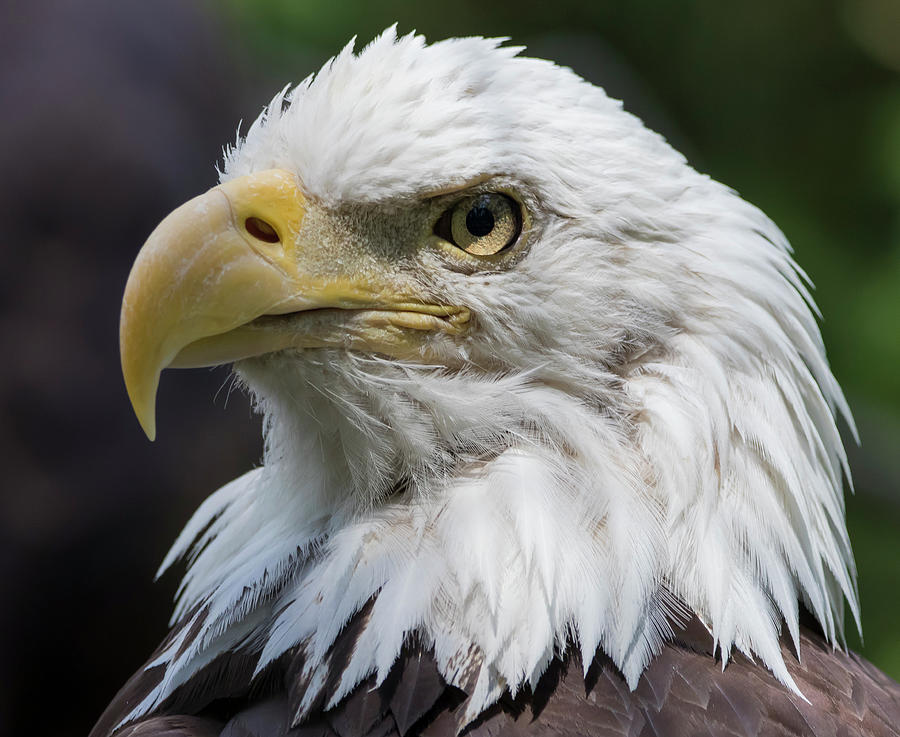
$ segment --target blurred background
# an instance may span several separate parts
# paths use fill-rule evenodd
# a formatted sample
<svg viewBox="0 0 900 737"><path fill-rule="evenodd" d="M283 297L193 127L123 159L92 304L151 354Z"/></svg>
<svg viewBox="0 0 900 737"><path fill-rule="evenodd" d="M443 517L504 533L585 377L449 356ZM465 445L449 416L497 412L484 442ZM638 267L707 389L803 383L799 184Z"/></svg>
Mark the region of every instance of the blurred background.
<svg viewBox="0 0 900 737"><path fill-rule="evenodd" d="M900 372L900 4L895 0L752 0L614 1L458 0L448 3L294 0L159 0L3 1L0 64L0 288L0 449L4 480L0 492L0 735L84 735L110 699L163 636L178 575L152 583L155 568L186 519L205 496L260 460L259 424L242 395L230 395L227 370L170 372L162 378L158 442L149 444L131 414L119 373L117 330L119 302L131 261L156 222L181 202L214 184L222 149L284 83L300 81L356 34L362 44L397 20L401 33L416 29L432 40L466 34L509 36L531 55L554 59L604 87L686 153L694 166L729 184L773 217L794 244L798 261L814 279L830 360L856 414L862 445L849 444L857 491L846 503L858 564L866 644L851 632L850 645L896 678L900 678Z"/></svg>

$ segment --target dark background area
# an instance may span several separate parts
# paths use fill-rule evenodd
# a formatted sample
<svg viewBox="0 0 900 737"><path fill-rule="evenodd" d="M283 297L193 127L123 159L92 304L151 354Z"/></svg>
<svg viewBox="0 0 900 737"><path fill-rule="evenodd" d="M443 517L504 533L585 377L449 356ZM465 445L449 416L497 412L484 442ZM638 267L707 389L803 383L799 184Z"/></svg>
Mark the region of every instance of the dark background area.
<svg viewBox="0 0 900 737"><path fill-rule="evenodd" d="M363 44L396 20L402 33L416 28L431 40L465 34L510 36L536 56L555 59L602 86L686 153L695 166L734 187L779 222L796 248L797 259L815 281L829 356L857 417L863 445L849 447L857 491L846 503L858 563L866 646L851 635L851 646L894 676L900 678L900 560L900 36L900 4L893 0L792 0L785 3L711 0L604 2L505 0L435 4L273 0L212 2L116 0L17 2L1 0L0 107L0 450L4 478L0 492L0 735L84 735L111 697L163 637L178 575L152 583L155 569L184 522L204 497L260 459L259 424L241 395L230 396L227 370L167 372L161 383L158 442L149 444L131 414L119 372L117 335L119 301L133 257L155 224L178 204L214 184L222 145L233 140L239 119L247 126L277 89L312 72L356 33Z"/></svg>

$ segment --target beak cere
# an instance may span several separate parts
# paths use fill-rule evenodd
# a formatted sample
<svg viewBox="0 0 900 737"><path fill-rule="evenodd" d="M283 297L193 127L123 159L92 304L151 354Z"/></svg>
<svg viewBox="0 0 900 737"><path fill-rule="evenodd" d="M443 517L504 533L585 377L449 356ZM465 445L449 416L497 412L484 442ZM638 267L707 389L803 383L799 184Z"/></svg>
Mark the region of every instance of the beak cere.
<svg viewBox="0 0 900 737"><path fill-rule="evenodd" d="M231 180L185 203L160 222L140 251L127 281L120 319L120 344L122 368L128 394L138 420L151 441L155 436L155 397L163 368L217 365L288 348L335 346L409 356L422 350L422 335L434 331L460 333L470 316L465 308L423 303L388 265L382 270L360 267L353 254L328 254L304 237L303 226L308 204L293 173L276 169ZM341 264L341 273L335 273L334 264Z"/></svg>

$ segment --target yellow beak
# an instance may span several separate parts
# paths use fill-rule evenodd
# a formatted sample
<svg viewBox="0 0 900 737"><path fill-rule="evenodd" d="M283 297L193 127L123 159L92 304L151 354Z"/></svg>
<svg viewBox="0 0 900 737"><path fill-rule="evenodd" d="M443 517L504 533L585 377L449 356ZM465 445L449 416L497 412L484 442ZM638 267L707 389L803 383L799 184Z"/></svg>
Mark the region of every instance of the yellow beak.
<svg viewBox="0 0 900 737"><path fill-rule="evenodd" d="M151 441L155 436L155 397L163 368L215 365L283 349L323 346L364 347L389 352L402 332L438 330L456 331L469 319L466 309L423 304L385 274L361 278L351 259L332 253L324 269L322 249L304 242L303 227L308 205L293 174L283 170L271 170L229 181L185 203L164 219L147 240L134 263L125 289L120 322L121 361L126 387L137 418Z"/></svg>

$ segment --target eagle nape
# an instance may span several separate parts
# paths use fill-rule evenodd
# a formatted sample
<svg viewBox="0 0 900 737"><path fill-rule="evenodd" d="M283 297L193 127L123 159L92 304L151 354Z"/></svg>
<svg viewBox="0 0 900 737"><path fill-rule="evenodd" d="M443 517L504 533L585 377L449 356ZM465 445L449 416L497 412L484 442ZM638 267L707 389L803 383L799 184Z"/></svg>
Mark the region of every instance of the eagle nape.
<svg viewBox="0 0 900 737"><path fill-rule="evenodd" d="M859 625L856 573L844 516L843 487L850 474L837 423L853 419L828 365L807 285L778 226L731 190L692 169L680 154L603 92L567 70L486 38L453 39L432 44L390 29L357 53L350 45L308 80L278 95L225 157L220 184L172 212L150 236L137 257L126 287L120 332L123 375L136 415L151 440L156 433L155 398L162 369L229 364L264 417L264 463L215 492L191 518L160 567L187 562L168 636L108 707L91 737L349 735L688 735L839 734L900 735L900 686L842 646L845 606Z"/></svg>

